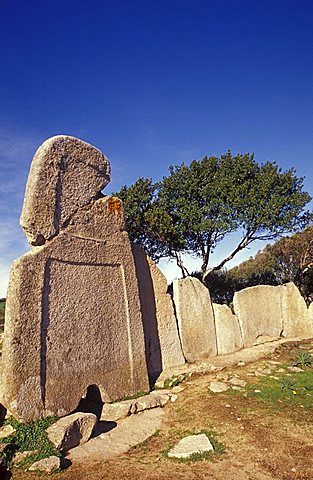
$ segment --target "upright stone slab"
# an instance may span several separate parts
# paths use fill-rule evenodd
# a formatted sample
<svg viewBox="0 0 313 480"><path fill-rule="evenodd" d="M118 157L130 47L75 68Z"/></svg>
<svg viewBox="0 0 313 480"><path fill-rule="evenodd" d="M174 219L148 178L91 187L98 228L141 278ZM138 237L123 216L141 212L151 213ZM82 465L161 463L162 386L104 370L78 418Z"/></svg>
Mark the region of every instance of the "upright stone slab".
<svg viewBox="0 0 313 480"><path fill-rule="evenodd" d="M304 299L301 295L297 287L291 281L290 283L277 287L281 294L283 329L282 335L286 337L313 337L313 324L308 315L308 310Z"/></svg>
<svg viewBox="0 0 313 480"><path fill-rule="evenodd" d="M135 261L137 276L139 287L141 307L142 312L146 346L146 358L150 382L153 383L163 370L186 363L182 351L173 304L171 296L167 293L168 287L166 279L162 273L152 260L146 255L142 248L137 245L133 244L132 248Z"/></svg>
<svg viewBox="0 0 313 480"><path fill-rule="evenodd" d="M190 363L203 360L217 355L217 345L213 311L209 291L199 280L193 277L189 277L179 280L174 280L173 285L174 300L179 332L182 344L183 352L186 359Z"/></svg>
<svg viewBox="0 0 313 480"><path fill-rule="evenodd" d="M115 400L149 388L146 365L144 339L138 287L134 261L128 236L124 229L124 218L122 205L119 199L111 197L96 200L90 198L89 204L79 208L53 239L16 260L11 269L7 301L4 342L2 359L3 367L3 388L1 402L16 417L26 421L48 415L64 416L75 409L89 385L98 386L103 401ZM75 174L72 181L83 177L86 166L78 156Z"/></svg>
<svg viewBox="0 0 313 480"><path fill-rule="evenodd" d="M226 305L224 305L213 303L213 309L215 320L217 343L217 349L218 355L223 355L238 351L243 347L243 342L239 324L237 317L232 312L230 308Z"/></svg>
<svg viewBox="0 0 313 480"><path fill-rule="evenodd" d="M276 338L280 336L283 328L282 320L281 301L281 294L279 288L274 286L260 285L258 286L250 287L235 293L233 302L235 313L239 321L243 340L244 347L248 347L266 340L270 338Z"/></svg>
<svg viewBox="0 0 313 480"><path fill-rule="evenodd" d="M60 135L48 139L40 146L35 155L32 162L27 183L23 208L20 220L21 225L30 244L35 245L41 245L57 234L79 208L90 203L91 199L97 198L98 194L110 182L110 165L108 159L97 149L91 145L76 138L68 136Z"/></svg>

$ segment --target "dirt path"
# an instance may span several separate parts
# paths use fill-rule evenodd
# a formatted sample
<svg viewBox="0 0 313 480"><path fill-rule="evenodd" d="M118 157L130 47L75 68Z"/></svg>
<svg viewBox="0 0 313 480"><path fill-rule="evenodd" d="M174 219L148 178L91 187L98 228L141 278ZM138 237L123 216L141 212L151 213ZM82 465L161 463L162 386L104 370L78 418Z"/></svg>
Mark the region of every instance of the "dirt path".
<svg viewBox="0 0 313 480"><path fill-rule="evenodd" d="M160 431L138 446L112 460L99 459L97 463L91 463L86 459L83 465L73 465L68 469L52 477L56 480L173 480L194 479L229 480L313 480L313 376L313 368L307 370L303 373L291 374L288 369L295 354L296 345L292 343L281 347L266 359L241 366L229 367L221 372L193 376L182 384L186 388L180 393L177 401L166 405L164 409L164 420ZM183 463L168 458L164 452L186 434L202 430L209 431L225 448L225 453L213 456L211 460ZM224 393L214 394L207 389L211 380L229 379L234 375L247 382L247 387L240 391L231 389ZM305 378L312 378L312 384L307 384L307 388L298 381L299 388L296 394L276 387L283 377L293 379L296 374ZM43 477L29 472L21 472L15 468L12 479L29 480ZM313 348L312 343L304 345L306 349Z"/></svg>

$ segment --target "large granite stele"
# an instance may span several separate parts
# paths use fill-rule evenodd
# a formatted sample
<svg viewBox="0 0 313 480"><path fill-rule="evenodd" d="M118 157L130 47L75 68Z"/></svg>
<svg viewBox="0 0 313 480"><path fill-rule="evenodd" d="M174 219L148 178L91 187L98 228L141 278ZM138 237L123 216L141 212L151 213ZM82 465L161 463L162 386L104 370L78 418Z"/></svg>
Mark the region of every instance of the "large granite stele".
<svg viewBox="0 0 313 480"><path fill-rule="evenodd" d="M102 401L111 401L149 389L145 355L144 336L136 271L128 234L124 230L123 208L119 199L112 197L99 198L99 190L108 180L108 160L95 148L73 137L54 137L43 144L35 156L28 181L22 222L32 243L37 238L45 238L45 245L36 247L14 262L11 269L7 299L3 353L2 404L17 418L26 421L49 415L63 416L73 411L88 387L92 385L99 389ZM44 184L45 188L41 193L41 207L39 193Z"/></svg>

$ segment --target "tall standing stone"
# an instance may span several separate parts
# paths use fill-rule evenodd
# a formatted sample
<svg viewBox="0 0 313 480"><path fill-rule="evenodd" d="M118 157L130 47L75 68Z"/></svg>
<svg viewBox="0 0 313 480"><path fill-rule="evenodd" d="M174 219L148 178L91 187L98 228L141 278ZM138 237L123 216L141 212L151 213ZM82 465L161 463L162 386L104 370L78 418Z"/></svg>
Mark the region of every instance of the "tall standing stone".
<svg viewBox="0 0 313 480"><path fill-rule="evenodd" d="M140 295L140 299L142 312L146 346L146 356L148 371L151 384L155 381L162 371L185 363L185 361L182 351L172 299L168 291L168 287L166 279L162 273L152 260L146 255L142 248L134 244L132 246L135 262Z"/></svg>
<svg viewBox="0 0 313 480"><path fill-rule="evenodd" d="M308 310L304 299L297 288L294 283L291 282L284 285L277 287L279 289L281 296L283 330L282 335L286 337L309 337L313 336L313 324L308 315Z"/></svg>
<svg viewBox="0 0 313 480"><path fill-rule="evenodd" d="M178 324L179 332L182 344L183 352L187 362L194 362L203 360L217 355L217 346L214 317L209 291L197 278L192 277L188 277L180 280L174 280L173 285L174 302Z"/></svg>
<svg viewBox="0 0 313 480"><path fill-rule="evenodd" d="M276 338L280 336L283 329L281 307L281 295L279 289L274 286L261 285L250 287L235 293L233 302L234 306L234 310L240 325L244 346L248 347L268 339L269 337Z"/></svg>
<svg viewBox="0 0 313 480"><path fill-rule="evenodd" d="M49 147L45 157L43 152L40 159L49 171L40 170L47 182L44 198L55 195L55 183L48 183L50 168L56 177L54 170L57 166L63 179L61 200L61 211L58 202L54 201L57 216L66 220L50 241L47 227L51 222L52 205L43 202L43 210L38 218L38 202L34 200L33 209L28 205L29 226L37 225L32 237L46 234L44 246L37 247L14 262L11 271L8 291L3 352L3 389L1 402L16 417L26 421L48 415L64 416L75 409L80 399L90 385L98 386L103 401L115 400L149 388L146 365L144 339L139 294L134 261L128 236L124 229L123 207L119 199L112 197L97 199L96 187L86 187L89 193L83 203L71 194L76 191L77 179L89 178L90 169L100 174L97 164L91 161L87 154L92 155L92 148L77 139L64 139L65 145L75 143L75 152L80 152L79 143L86 156L84 162L78 153L75 161L75 155L70 147L71 164L64 177L61 164L54 164L49 155L60 148L60 138L56 137L48 142ZM32 176L40 173L32 168L28 183L27 204L32 193L29 185L34 184L37 197L40 178L33 180ZM99 189L107 180L105 168L104 180L98 182Z"/></svg>
<svg viewBox="0 0 313 480"><path fill-rule="evenodd" d="M230 308L226 305L224 305L213 303L213 308L215 320L217 343L217 347L218 355L223 355L231 353L240 350L243 346L243 342L240 328L238 320L236 316L232 312Z"/></svg>

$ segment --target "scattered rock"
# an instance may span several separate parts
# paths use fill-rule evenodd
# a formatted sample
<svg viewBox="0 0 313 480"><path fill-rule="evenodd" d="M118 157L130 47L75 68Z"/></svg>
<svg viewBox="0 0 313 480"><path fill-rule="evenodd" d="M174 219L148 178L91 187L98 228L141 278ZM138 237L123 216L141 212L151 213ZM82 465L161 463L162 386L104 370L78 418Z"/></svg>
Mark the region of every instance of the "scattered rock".
<svg viewBox="0 0 313 480"><path fill-rule="evenodd" d="M3 439L9 437L15 433L17 431L10 425L6 425L0 428L0 439Z"/></svg>
<svg viewBox="0 0 313 480"><path fill-rule="evenodd" d="M141 397L136 400L135 401L131 407L131 412L132 414L136 413L153 408L159 407L163 407L169 400L169 396L168 395L158 394L160 395L153 394L155 395L149 395Z"/></svg>
<svg viewBox="0 0 313 480"><path fill-rule="evenodd" d="M296 366L288 366L287 369L288 371L296 373L299 373L304 371L303 369Z"/></svg>
<svg viewBox="0 0 313 480"><path fill-rule="evenodd" d="M226 373L220 373L216 375L216 380L224 382L227 382L229 377L230 376Z"/></svg>
<svg viewBox="0 0 313 480"><path fill-rule="evenodd" d="M132 402L134 401L130 400L125 400L127 401L123 401L110 404L111 403L105 403L103 406L100 420L103 421L116 421L120 419L126 418L131 412Z"/></svg>
<svg viewBox="0 0 313 480"><path fill-rule="evenodd" d="M229 380L229 384L230 383L235 386L244 387L247 385L247 382L241 379L236 377L233 377Z"/></svg>
<svg viewBox="0 0 313 480"><path fill-rule="evenodd" d="M176 394L182 392L184 390L185 390L186 387L180 385L176 385L178 386L174 386L172 389L172 392Z"/></svg>
<svg viewBox="0 0 313 480"><path fill-rule="evenodd" d="M178 398L178 396L174 394L173 393L170 397L170 399L172 403L176 401Z"/></svg>
<svg viewBox="0 0 313 480"><path fill-rule="evenodd" d="M237 385L233 386L232 385L232 390L239 391L244 391L244 388L243 388L239 386L235 386Z"/></svg>
<svg viewBox="0 0 313 480"><path fill-rule="evenodd" d="M239 361L237 364L237 366L245 366L245 362L243 361Z"/></svg>
<svg viewBox="0 0 313 480"><path fill-rule="evenodd" d="M50 456L50 457L40 460L32 464L28 469L28 470L33 471L39 471L47 473L52 473L59 469L60 467L60 460L58 457L54 456Z"/></svg>
<svg viewBox="0 0 313 480"><path fill-rule="evenodd" d="M209 386L208 389L214 393L219 393L227 391L229 388L229 386L222 382L216 381L212 381Z"/></svg>
<svg viewBox="0 0 313 480"><path fill-rule="evenodd" d="M179 441L168 453L168 457L183 458L187 458L193 454L198 453L203 453L213 451L214 449L208 437L204 434L199 434L197 435L192 435L184 438Z"/></svg>
<svg viewBox="0 0 313 480"><path fill-rule="evenodd" d="M0 454L5 452L7 448L10 444L6 443L0 443Z"/></svg>
<svg viewBox="0 0 313 480"><path fill-rule="evenodd" d="M17 466L22 463L23 460L29 457L38 453L38 450L33 450L31 451L17 452L14 457L13 462L15 466Z"/></svg>
<svg viewBox="0 0 313 480"><path fill-rule="evenodd" d="M58 449L62 452L66 452L71 449L79 445L88 441L91 435L97 420L96 414L88 413L80 413L80 412L62 418L52 425L47 430L48 438L54 445Z"/></svg>

